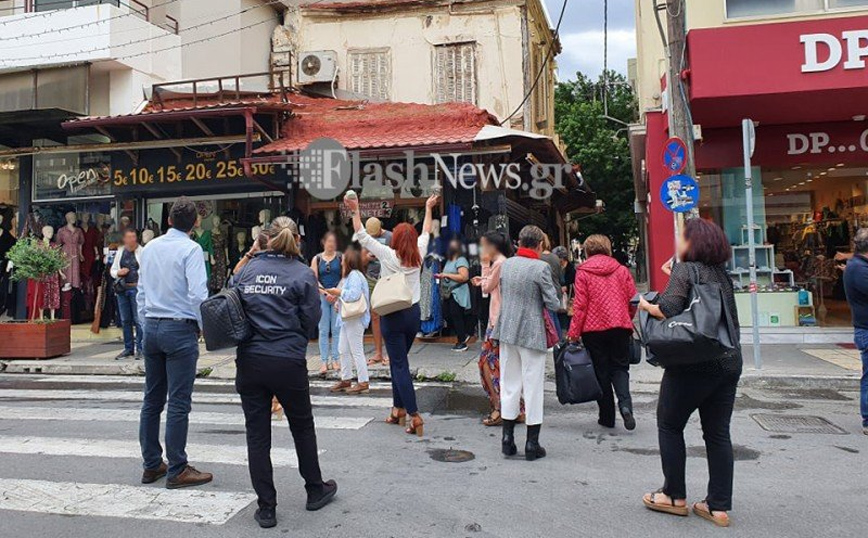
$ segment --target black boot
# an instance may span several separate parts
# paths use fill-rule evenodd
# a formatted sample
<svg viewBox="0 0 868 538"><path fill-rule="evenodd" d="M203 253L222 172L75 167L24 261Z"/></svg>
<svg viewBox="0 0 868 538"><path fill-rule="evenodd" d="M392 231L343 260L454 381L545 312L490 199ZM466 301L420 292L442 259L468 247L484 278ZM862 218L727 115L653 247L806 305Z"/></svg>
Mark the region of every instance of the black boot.
<svg viewBox="0 0 868 538"><path fill-rule="evenodd" d="M636 427L636 421L631 409L625 407L621 409L621 414L624 422L625 428L629 431L633 431Z"/></svg>
<svg viewBox="0 0 868 538"><path fill-rule="evenodd" d="M527 461L533 461L546 456L546 451L539 443L539 437L541 425L529 425L527 428L527 438L525 450L525 456Z"/></svg>
<svg viewBox="0 0 868 538"><path fill-rule="evenodd" d="M509 420L503 419L502 453L506 456L514 456L517 452L514 436L514 430L516 422L515 420Z"/></svg>

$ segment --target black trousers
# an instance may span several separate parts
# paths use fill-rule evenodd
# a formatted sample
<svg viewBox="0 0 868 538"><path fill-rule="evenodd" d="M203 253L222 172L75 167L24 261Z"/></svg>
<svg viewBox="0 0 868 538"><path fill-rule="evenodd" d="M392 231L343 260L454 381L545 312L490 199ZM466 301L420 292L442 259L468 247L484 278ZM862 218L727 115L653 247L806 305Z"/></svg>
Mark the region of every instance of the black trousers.
<svg viewBox="0 0 868 538"><path fill-rule="evenodd" d="M709 509L717 511L729 511L732 507L733 473L734 462L730 431L730 424L740 374L721 375L681 372L666 370L661 384L657 412L659 442L665 483L662 491L674 499L686 499L685 469L686 461L686 449L684 437L684 429L691 415L698 409L707 453L709 476L707 499Z"/></svg>
<svg viewBox="0 0 868 538"><path fill-rule="evenodd" d="M629 340L631 332L629 329L616 328L603 331L583 333L582 341L590 354L594 365L596 375L602 390L602 397L597 401L599 409L599 423L611 427L615 425L616 418L614 397L617 395L619 409L632 412L632 400L629 388Z"/></svg>
<svg viewBox="0 0 868 538"><path fill-rule="evenodd" d="M276 397L282 406L288 420L298 458L299 469L309 496L314 496L322 492L323 484L318 458L316 436L309 388L307 366L303 359L279 358L259 355L239 354L237 361L236 389L241 397L242 407L245 416L249 471L260 508L275 508L277 503L273 477L273 469L270 456L272 427L271 422L272 398Z"/></svg>
<svg viewBox="0 0 868 538"><path fill-rule="evenodd" d="M464 342L468 336L468 311L458 304L456 300L451 295L445 303L446 311L446 319L455 333L459 343Z"/></svg>

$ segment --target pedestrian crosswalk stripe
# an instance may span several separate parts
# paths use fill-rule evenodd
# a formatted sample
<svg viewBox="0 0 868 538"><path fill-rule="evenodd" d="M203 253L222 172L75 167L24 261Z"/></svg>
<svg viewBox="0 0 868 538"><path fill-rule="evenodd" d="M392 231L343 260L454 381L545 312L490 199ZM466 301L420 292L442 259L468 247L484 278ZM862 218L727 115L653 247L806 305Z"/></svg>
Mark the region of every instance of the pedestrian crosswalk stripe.
<svg viewBox="0 0 868 538"><path fill-rule="evenodd" d="M167 490L161 486L142 487L114 484L96 484L17 479L0 479L0 509L7 510L57 514L71 516L96 516L222 525L256 499L252 493L213 491L209 489Z"/></svg>
<svg viewBox="0 0 868 538"><path fill-rule="evenodd" d="M142 402L142 392L134 391L73 390L53 389L49 390L29 389L0 389L0 398L30 400L89 400L112 401ZM314 406L339 407L352 407L387 408L391 406L391 397L335 396L322 396L312 395L311 399ZM240 398L235 394L226 394L194 392L192 402L203 404L240 404Z"/></svg>
<svg viewBox="0 0 868 538"><path fill-rule="evenodd" d="M135 441L96 439L0 436L0 453L86 457L142 459L139 443ZM186 451L191 461L233 465L247 465L247 450L244 446L187 444ZM295 449L272 448L271 456L273 466L298 467ZM319 450L320 455L325 451Z"/></svg>
<svg viewBox="0 0 868 538"><path fill-rule="evenodd" d="M97 422L138 422L140 413L138 409L111 409L56 407L6 407L0 406L0 420L74 421ZM240 410L236 413L223 413L192 411L189 418L192 424L207 424L227 426L244 426L245 422L244 417ZM359 430L374 419L370 417L315 416L316 429ZM285 427L285 421L275 421L271 424Z"/></svg>
<svg viewBox="0 0 868 538"><path fill-rule="evenodd" d="M144 377L137 375L126 376L110 375L79 375L75 374L65 375L51 375L37 374L33 375L23 374L6 374L0 376L0 380L7 380L11 381L24 380L45 383L109 384L123 384L140 385L144 383ZM234 379L202 378L195 381L195 386L230 386L234 387L235 383ZM419 388L450 388L452 384L443 382L431 381L414 382L414 387ZM310 379L310 387L321 388L327 388L332 386L337 380L317 379ZM371 389L391 389L391 383L387 381L371 381L370 385Z"/></svg>

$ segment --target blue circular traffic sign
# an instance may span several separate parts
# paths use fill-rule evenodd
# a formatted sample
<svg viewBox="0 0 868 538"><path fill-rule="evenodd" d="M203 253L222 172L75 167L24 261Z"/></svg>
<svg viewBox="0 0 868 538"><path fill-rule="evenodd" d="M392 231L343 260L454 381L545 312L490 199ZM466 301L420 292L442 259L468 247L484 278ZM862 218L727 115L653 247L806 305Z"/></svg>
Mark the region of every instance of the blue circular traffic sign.
<svg viewBox="0 0 868 538"><path fill-rule="evenodd" d="M672 174L680 174L686 166L688 157L686 144L681 138L673 137L665 141L663 153L663 163L668 172Z"/></svg>
<svg viewBox="0 0 868 538"><path fill-rule="evenodd" d="M695 179L689 176L683 175L676 175L667 179L661 187L660 198L664 206L670 211L681 213L688 212L698 205L700 193L699 186Z"/></svg>

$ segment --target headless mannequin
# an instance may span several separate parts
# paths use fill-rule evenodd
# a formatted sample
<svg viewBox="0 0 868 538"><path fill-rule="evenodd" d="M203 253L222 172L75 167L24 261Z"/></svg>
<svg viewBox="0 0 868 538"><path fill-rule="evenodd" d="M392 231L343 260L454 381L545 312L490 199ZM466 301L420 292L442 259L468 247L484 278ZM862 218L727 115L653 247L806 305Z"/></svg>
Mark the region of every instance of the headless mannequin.
<svg viewBox="0 0 868 538"><path fill-rule="evenodd" d="M58 239L67 257L69 264L64 274L64 280L63 291L69 291L73 287L80 287L80 264L84 259L82 248L83 248L83 233L76 224L78 219L76 212L68 212L65 216L66 223L64 235Z"/></svg>
<svg viewBox="0 0 868 538"><path fill-rule="evenodd" d="M58 275L46 277L42 283L43 287L42 293L45 294L48 292L48 287L52 285L59 286L59 282L64 280L66 278L64 274L63 270L58 271ZM42 243L47 248L55 248L55 244L52 240L54 237L54 228L50 226L44 226L42 229ZM51 320L55 320L56 309L52 308L49 308L49 317ZM44 320L44 312L41 308L39 311L39 318ZM36 311L32 314L36 319ZM43 305L47 302L43 298Z"/></svg>

